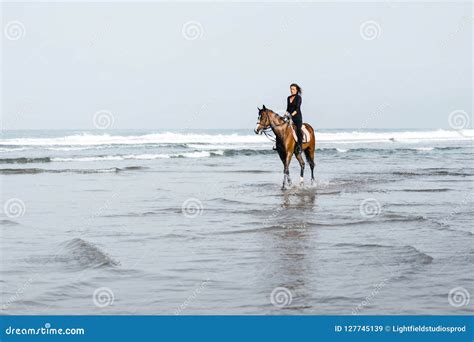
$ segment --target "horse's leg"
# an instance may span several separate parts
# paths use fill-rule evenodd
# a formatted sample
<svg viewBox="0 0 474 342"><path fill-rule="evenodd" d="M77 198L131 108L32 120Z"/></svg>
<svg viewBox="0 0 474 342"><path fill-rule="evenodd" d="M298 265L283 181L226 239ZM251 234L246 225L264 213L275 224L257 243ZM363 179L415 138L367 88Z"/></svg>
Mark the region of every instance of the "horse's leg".
<svg viewBox="0 0 474 342"><path fill-rule="evenodd" d="M287 176L284 170L284 175L282 185L281 190L285 190L286 188L286 180Z"/></svg>
<svg viewBox="0 0 474 342"><path fill-rule="evenodd" d="M301 170L300 173L300 185L303 185L304 183L304 173L305 163L304 161L301 153L295 155L300 165Z"/></svg>
<svg viewBox="0 0 474 342"><path fill-rule="evenodd" d="M306 158L310 165L311 173L311 185L313 185L314 181L314 169L315 165L314 158L314 147L310 147L304 151L305 153Z"/></svg>
<svg viewBox="0 0 474 342"><path fill-rule="evenodd" d="M285 170L287 169L286 162L286 153L284 149L284 148L279 147L278 150L279 156L283 164L284 168L283 174L284 174L282 186L282 188L280 189L284 190L287 188L285 187L287 179L287 175ZM277 145L278 147L278 142Z"/></svg>
<svg viewBox="0 0 474 342"><path fill-rule="evenodd" d="M287 150L286 158L285 163L285 167L284 171L286 176L286 179L288 186L291 186L292 184L289 172L289 168L292 156L293 156L293 150Z"/></svg>
<svg viewBox="0 0 474 342"><path fill-rule="evenodd" d="M289 186L291 186L291 181L289 177L289 164L286 159L285 161L283 161L284 166L283 175L284 173L282 187L281 189L284 190L286 189L286 184L288 183Z"/></svg>

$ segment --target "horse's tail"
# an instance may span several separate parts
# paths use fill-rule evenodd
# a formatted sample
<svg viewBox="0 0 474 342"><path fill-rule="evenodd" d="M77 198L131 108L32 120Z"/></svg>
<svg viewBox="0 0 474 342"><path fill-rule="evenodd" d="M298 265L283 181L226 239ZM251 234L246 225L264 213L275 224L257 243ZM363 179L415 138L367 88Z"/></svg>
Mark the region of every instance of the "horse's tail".
<svg viewBox="0 0 474 342"><path fill-rule="evenodd" d="M313 127L309 124L307 123L303 123L307 129L310 134L313 135L314 135L314 131Z"/></svg>
<svg viewBox="0 0 474 342"><path fill-rule="evenodd" d="M310 135L311 140L308 147L304 150L304 153L307 161L312 165L314 165L315 143L316 144L315 136L313 127L309 124L308 123L304 123L304 124Z"/></svg>
<svg viewBox="0 0 474 342"><path fill-rule="evenodd" d="M304 123L304 124L306 128L310 134L310 135L312 142L310 145L315 146L315 136L313 127L309 124L308 123Z"/></svg>

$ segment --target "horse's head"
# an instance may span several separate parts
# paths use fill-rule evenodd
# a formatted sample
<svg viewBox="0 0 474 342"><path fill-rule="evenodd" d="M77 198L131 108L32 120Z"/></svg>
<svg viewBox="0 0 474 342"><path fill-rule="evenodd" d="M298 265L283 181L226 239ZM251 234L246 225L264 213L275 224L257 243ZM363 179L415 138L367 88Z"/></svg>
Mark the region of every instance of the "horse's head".
<svg viewBox="0 0 474 342"><path fill-rule="evenodd" d="M261 109L257 107L258 111L258 117L256 126L255 131L254 129L255 134L261 134L264 129L266 129L271 126L271 120L270 122L269 112L271 112L271 110L267 109L264 104L262 109Z"/></svg>

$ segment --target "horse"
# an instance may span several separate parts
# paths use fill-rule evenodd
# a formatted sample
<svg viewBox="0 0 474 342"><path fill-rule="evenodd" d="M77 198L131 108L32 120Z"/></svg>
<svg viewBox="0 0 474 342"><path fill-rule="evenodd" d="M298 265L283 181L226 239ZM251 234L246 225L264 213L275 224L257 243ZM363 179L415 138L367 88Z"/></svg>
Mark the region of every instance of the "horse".
<svg viewBox="0 0 474 342"><path fill-rule="evenodd" d="M285 185L291 186L292 184L289 173L289 167L293 154L294 154L300 165L301 170L300 175L300 185L304 185L304 173L305 163L301 154L299 151L294 151L297 143L294 138L291 120L287 121L270 109L267 109L264 104L262 109L258 108L258 118L256 127L254 131L257 134L261 134L270 129L275 133L277 151L284 166L284 175L283 179L282 190L286 189ZM310 166L311 170L311 184L314 184L314 170L315 164L314 160L315 146L315 139L314 130L308 123L303 123L309 133L309 141L302 143L301 150L304 152L306 159Z"/></svg>

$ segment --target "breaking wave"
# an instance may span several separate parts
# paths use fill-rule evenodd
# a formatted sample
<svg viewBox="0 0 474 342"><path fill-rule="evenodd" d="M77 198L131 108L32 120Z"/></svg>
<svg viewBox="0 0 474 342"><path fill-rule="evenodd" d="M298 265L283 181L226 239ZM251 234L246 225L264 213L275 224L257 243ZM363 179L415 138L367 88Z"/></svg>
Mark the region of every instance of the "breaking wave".
<svg viewBox="0 0 474 342"><path fill-rule="evenodd" d="M139 135L128 135L94 134L88 133L71 135L59 137L39 138L16 138L0 139L0 146L5 147L13 147L36 146L59 147L64 146L71 147L107 145L133 145L156 144L260 144L268 141L264 136L258 135L233 133L223 134L208 134L163 132L161 133L155 133ZM346 132L316 132L316 141L323 142L358 143L397 142L406 143L440 141L448 141L471 140L474 138L474 130L470 129L459 131L449 130L390 132L362 132L358 131Z"/></svg>

